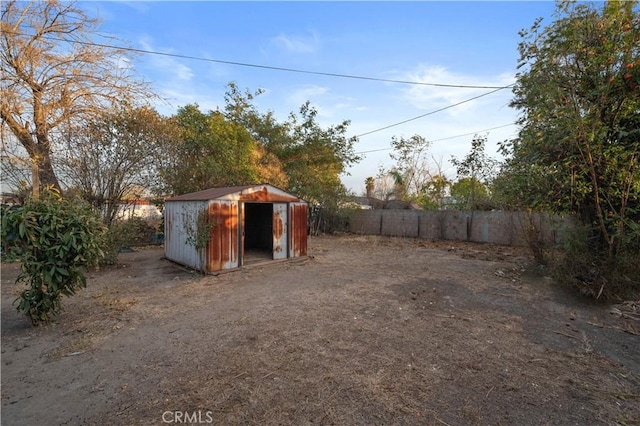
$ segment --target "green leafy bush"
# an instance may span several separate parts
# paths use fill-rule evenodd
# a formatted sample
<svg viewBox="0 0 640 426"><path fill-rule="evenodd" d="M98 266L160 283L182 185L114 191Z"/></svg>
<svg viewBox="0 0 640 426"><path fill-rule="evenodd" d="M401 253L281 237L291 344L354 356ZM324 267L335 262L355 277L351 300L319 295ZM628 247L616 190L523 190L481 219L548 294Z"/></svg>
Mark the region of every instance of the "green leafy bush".
<svg viewBox="0 0 640 426"><path fill-rule="evenodd" d="M630 231L624 235L625 240L623 247L614 258L607 258L606 252L598 238L598 231L597 226L587 226L579 223L569 232L565 236L562 250L553 260L552 264L554 275L558 282L575 286L584 294L593 298L617 301L624 300L637 300L640 296L640 221L629 225Z"/></svg>
<svg viewBox="0 0 640 426"><path fill-rule="evenodd" d="M101 264L106 265L112 265L117 263L117 256L121 249L125 247L137 246L151 244L154 242L154 237L157 233L157 229L145 220L140 218L130 218L132 219L113 221L106 235L104 247L105 256L101 260Z"/></svg>
<svg viewBox="0 0 640 426"><path fill-rule="evenodd" d="M11 250L21 262L21 272L16 281L25 283L27 287L15 301L18 310L29 317L33 325L49 322L60 312L62 296L72 296L78 289L86 287L85 268L96 264L102 255L101 245L104 234L104 228L100 220L93 214L88 206L78 200L62 200L56 192L46 192L40 200L28 200L23 206L4 211L2 219L2 238L5 242L10 235L12 240Z"/></svg>

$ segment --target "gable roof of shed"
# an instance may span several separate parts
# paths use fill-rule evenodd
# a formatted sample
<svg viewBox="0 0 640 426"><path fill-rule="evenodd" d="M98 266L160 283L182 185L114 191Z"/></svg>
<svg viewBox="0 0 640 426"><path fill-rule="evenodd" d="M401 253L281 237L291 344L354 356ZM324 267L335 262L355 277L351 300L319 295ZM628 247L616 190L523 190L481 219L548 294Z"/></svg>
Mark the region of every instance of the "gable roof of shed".
<svg viewBox="0 0 640 426"><path fill-rule="evenodd" d="M221 187L211 188L195 192L180 195L170 198L164 201L203 201L217 199L232 194L241 192L251 188L258 188L263 187L266 192L266 186L285 193L287 192L269 184L251 184L249 185L245 185L226 187ZM291 198L296 198L302 201L301 199L290 193Z"/></svg>
<svg viewBox="0 0 640 426"><path fill-rule="evenodd" d="M170 198L165 201L186 201L209 200L218 198L232 193L239 192L246 189L250 188L257 185L241 185L243 186L221 187L215 188L211 188L195 192L180 195Z"/></svg>

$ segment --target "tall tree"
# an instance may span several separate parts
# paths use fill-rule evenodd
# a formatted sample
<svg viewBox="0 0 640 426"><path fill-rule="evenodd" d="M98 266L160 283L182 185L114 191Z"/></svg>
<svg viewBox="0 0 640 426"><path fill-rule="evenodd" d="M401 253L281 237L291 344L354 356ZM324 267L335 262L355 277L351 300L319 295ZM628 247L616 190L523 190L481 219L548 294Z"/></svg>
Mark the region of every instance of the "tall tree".
<svg viewBox="0 0 640 426"><path fill-rule="evenodd" d="M385 200L391 196L398 200L415 202L426 209L437 209L443 207L444 198L450 185L444 174L442 167L442 162L428 156L428 150L431 143L423 137L417 134L408 138L392 136L391 144L394 151L389 155L396 163L388 170L381 168L377 177L380 188L390 188L388 180L393 180L393 189L385 194Z"/></svg>
<svg viewBox="0 0 640 426"><path fill-rule="evenodd" d="M431 181L427 183L425 190L425 197L424 201L420 203L424 207L433 207L436 209L443 209L445 206L445 199L452 184L446 176L442 172L440 168L440 171L432 177Z"/></svg>
<svg viewBox="0 0 640 426"><path fill-rule="evenodd" d="M397 181L402 183L404 190L403 196L398 198L417 196L424 192L428 183L431 182L434 174L427 156L428 150L430 146L430 142L423 137L416 134L407 139L403 138L392 137L391 144L394 151L389 155L396 162L393 169Z"/></svg>
<svg viewBox="0 0 640 426"><path fill-rule="evenodd" d="M286 180L279 160L265 151L242 125L228 120L218 111L201 112L197 104L192 104L180 108L173 119L179 130L179 136L164 146L160 169L165 186L164 193L178 194L200 190L210 187L235 185L268 181L276 185ZM269 162L269 167L264 166Z"/></svg>
<svg viewBox="0 0 640 426"><path fill-rule="evenodd" d="M372 177L368 177L365 179L365 183L366 197L371 198L372 198L375 190L375 179Z"/></svg>
<svg viewBox="0 0 640 426"><path fill-rule="evenodd" d="M530 31L522 31L523 40L519 47L521 57L512 105L521 112L519 137L503 145L510 157L505 166L498 187L507 200L525 196L534 207L555 211L576 213L587 231L583 239L586 262L581 265L575 256L567 267L594 268L594 275L588 281L597 285L596 295L613 283L629 282L636 276L635 285L639 286L640 244L640 180L638 164L640 157L640 16L636 10L637 2L610 1L603 4L568 2L558 3L554 22L544 28L537 21Z"/></svg>
<svg viewBox="0 0 640 426"><path fill-rule="evenodd" d="M344 195L346 191L340 180L340 175L346 171L348 167L361 159L352 149L357 139L347 137L346 133L350 122L346 121L326 127L321 126L317 120L317 111L307 100L296 113L292 112L286 121L278 121L272 111L264 113L259 112L253 102L254 98L262 92L241 92L234 83L230 83L226 95L225 115L229 120L239 123L247 129L255 140L280 161L287 176L287 189L312 202L323 205L335 205L340 197Z"/></svg>
<svg viewBox="0 0 640 426"><path fill-rule="evenodd" d="M324 205L335 203L337 198L345 193L345 189L341 182L340 175L344 173L349 165L356 163L361 158L353 152L354 138L347 138L346 134L350 121L344 121L336 125L324 127L317 122L317 111L308 101L300 107L298 114L290 113L289 121L290 130L288 144L273 151L285 163L285 170L289 178L289 189L312 202Z"/></svg>
<svg viewBox="0 0 640 426"><path fill-rule="evenodd" d="M464 177L459 179L451 185L450 193L456 207L461 209L480 210L485 210L489 196L489 193L486 185L474 178L468 177Z"/></svg>
<svg viewBox="0 0 640 426"><path fill-rule="evenodd" d="M486 199L487 192L486 189L491 183L496 173L497 161L489 156L485 153L485 147L487 140L486 136L475 135L472 141L471 148L468 154L462 160L452 156L451 162L456 168L459 181L464 179L463 183L458 185L458 189L466 188L469 191L457 191L458 196L465 192L469 195L465 203L467 209L473 209L478 208L478 204L479 199Z"/></svg>
<svg viewBox="0 0 640 426"><path fill-rule="evenodd" d="M2 84L0 90L0 116L28 153L35 170L34 176L41 186L60 187L51 156L53 144L53 132L61 126L84 120L98 113L106 104L131 98L137 94L149 95L146 85L131 78L130 52L123 49L106 48L93 43L93 37L97 35L98 21L89 17L72 2L53 0L24 2L9 0L2 2L0 37L0 56L2 67Z"/></svg>

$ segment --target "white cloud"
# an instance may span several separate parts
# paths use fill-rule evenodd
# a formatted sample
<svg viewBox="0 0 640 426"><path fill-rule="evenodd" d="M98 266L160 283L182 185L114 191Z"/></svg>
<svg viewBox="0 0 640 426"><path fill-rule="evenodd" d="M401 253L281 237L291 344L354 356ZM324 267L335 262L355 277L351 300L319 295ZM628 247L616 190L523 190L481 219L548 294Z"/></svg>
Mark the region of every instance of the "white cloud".
<svg viewBox="0 0 640 426"><path fill-rule="evenodd" d="M144 74L153 76L153 88L164 101L155 105L159 112L166 115L174 114L177 108L188 104L197 103L202 111L214 110L223 104L223 97L224 85L211 84L208 79L216 74L214 68L208 65L192 68L183 60L178 58L156 55L143 55L143 61ZM158 51L171 53L173 49L157 46L151 38L145 36L138 40L141 47L146 50ZM207 77L199 78L193 78L197 75L203 76L203 69Z"/></svg>
<svg viewBox="0 0 640 426"><path fill-rule="evenodd" d="M324 126L334 125L345 120L351 119L354 111L366 111L369 107L356 98L344 95L337 90L322 86L314 85L307 85L293 91L285 100L291 110L297 111L300 106L308 100L317 111L320 124Z"/></svg>
<svg viewBox="0 0 640 426"><path fill-rule="evenodd" d="M112 62L114 67L120 70L131 70L134 68L132 63L130 59L124 56L121 55L117 55L110 58L111 62Z"/></svg>
<svg viewBox="0 0 640 426"><path fill-rule="evenodd" d="M161 95L166 101L166 103L156 104L156 107L159 112L166 115L171 115L177 112L177 108L190 104L197 103L201 111L205 112L218 109L222 103L222 94L213 92L209 93L205 93L198 88L190 85L186 85L178 86L165 84L158 88L161 93Z"/></svg>
<svg viewBox="0 0 640 426"><path fill-rule="evenodd" d="M315 85L308 85L296 90L290 95L288 97L287 102L296 106L296 108L301 105L308 100L311 101L312 105L317 103L319 99L329 92L329 88Z"/></svg>
<svg viewBox="0 0 640 426"><path fill-rule="evenodd" d="M190 68L183 64L177 63L173 72L174 72L176 77L180 80L187 80L185 81L191 80L191 79L194 75L194 74Z"/></svg>
<svg viewBox="0 0 640 426"><path fill-rule="evenodd" d="M189 81L193 78L194 74L191 68L186 65L176 58L167 56L157 55L151 55L148 62L152 66L157 69L155 71L159 73L158 75L164 75L168 74L168 79L175 79L181 81ZM163 52L170 53L174 53L172 49L160 48L153 46L149 37L143 37L138 41L144 50Z"/></svg>
<svg viewBox="0 0 640 426"><path fill-rule="evenodd" d="M282 33L270 40L271 44L289 53L303 54L314 53L320 48L320 42L319 38L315 32L313 32L308 36L300 36L286 35Z"/></svg>
<svg viewBox="0 0 640 426"><path fill-rule="evenodd" d="M146 13L150 10L150 6L146 2L142 1L118 0L113 0L111 1L116 1L140 13Z"/></svg>
<svg viewBox="0 0 640 426"><path fill-rule="evenodd" d="M414 85L403 91L403 98L416 108L423 110L434 110L456 104L491 91L491 88L480 88L476 89L453 87L430 86L422 85ZM491 86L506 86L513 83L514 79L512 75L505 73L489 78L452 72L443 66L431 66L420 63L416 68L404 73L401 78L405 80L427 83L443 83L453 85ZM497 93L482 97L470 102L466 102L445 111L449 116L457 116L475 110L481 109L488 99L501 95ZM510 93L508 89L504 89L504 93Z"/></svg>

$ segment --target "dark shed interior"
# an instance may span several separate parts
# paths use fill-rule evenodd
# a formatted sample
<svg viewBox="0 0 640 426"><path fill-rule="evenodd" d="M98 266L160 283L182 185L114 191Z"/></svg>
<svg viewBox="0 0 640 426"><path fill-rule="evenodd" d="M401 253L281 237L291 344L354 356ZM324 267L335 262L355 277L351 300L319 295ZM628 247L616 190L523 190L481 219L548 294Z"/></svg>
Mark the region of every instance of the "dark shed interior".
<svg viewBox="0 0 640 426"><path fill-rule="evenodd" d="M273 253L273 203L248 203L244 202L244 245L245 265L249 259L247 257L258 256L264 258L266 257L271 258Z"/></svg>

